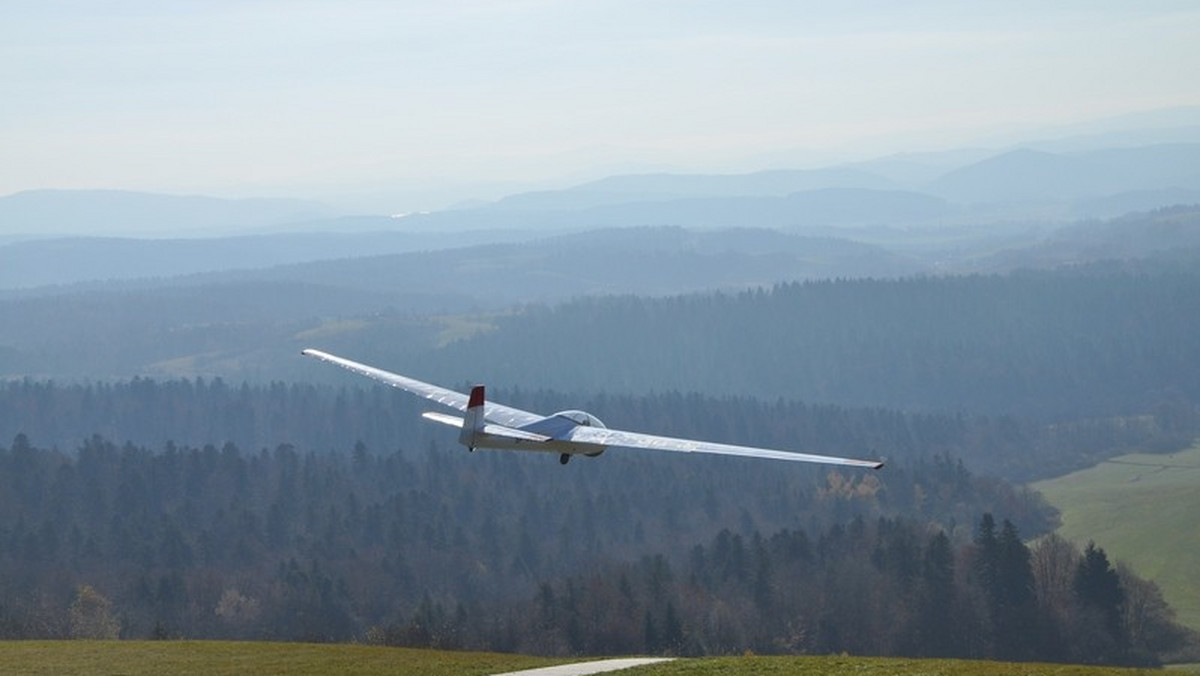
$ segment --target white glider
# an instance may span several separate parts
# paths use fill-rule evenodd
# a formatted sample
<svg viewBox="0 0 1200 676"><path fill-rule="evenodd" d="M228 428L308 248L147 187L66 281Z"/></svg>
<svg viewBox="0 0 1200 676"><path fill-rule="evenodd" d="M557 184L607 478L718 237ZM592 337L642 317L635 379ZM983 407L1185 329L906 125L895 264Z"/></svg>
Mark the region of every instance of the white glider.
<svg viewBox="0 0 1200 676"><path fill-rule="evenodd" d="M484 385L473 386L469 396L458 392L386 371L314 349L305 349L301 353L339 366L462 412L465 418L437 412L425 412L422 417L459 428L459 442L473 450L477 448L508 449L560 453L560 463L566 464L573 455L599 456L609 447L717 454L879 469L883 461L862 460L691 440L609 429L596 417L583 411L569 410L545 416L485 401Z"/></svg>

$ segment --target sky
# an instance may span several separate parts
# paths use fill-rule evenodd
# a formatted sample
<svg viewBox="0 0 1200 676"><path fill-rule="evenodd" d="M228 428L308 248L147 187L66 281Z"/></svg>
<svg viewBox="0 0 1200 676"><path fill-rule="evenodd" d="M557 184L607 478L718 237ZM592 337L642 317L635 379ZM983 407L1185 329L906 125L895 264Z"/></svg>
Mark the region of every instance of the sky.
<svg viewBox="0 0 1200 676"><path fill-rule="evenodd" d="M107 188L234 197L309 197L364 211L402 212L624 173L658 171L729 173L863 159L897 152L941 150L977 144L1008 134L1163 108L1200 105L1200 2L1175 0L1038 2L760 0L752 3L652 0L332 0L321 2L270 0L13 0L0 3L0 195L38 188Z"/></svg>

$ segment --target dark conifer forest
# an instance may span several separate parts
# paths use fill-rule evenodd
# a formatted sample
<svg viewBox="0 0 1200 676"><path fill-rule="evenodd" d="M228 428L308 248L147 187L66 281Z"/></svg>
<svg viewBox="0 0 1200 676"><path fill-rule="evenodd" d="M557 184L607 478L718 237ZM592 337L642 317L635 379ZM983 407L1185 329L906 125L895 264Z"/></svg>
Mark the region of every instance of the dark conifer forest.
<svg viewBox="0 0 1200 676"><path fill-rule="evenodd" d="M1185 640L1154 586L1115 568L1098 548L1082 553L1054 537L1028 548L1010 520L997 527L990 512L1016 513L1031 532L1045 531L1051 516L1034 495L976 476L943 456L897 465L888 474L832 471L786 474L736 460L680 466L674 459L611 458L590 467L562 468L544 458L431 449L375 454L360 443L340 454L300 453L288 446L246 453L234 445L148 449L92 437L71 454L37 448L20 435L0 455L4 523L0 524L0 629L5 637L169 637L336 641L367 640L391 644L561 654L726 654L744 651L924 655L1150 664Z"/></svg>

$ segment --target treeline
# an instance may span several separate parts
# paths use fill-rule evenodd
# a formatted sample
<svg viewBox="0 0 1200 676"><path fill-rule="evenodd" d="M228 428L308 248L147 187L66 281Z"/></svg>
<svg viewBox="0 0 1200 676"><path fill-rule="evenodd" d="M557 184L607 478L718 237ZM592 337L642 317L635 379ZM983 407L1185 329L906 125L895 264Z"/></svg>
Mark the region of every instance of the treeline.
<svg viewBox="0 0 1200 676"><path fill-rule="evenodd" d="M1188 272L1145 273L1100 266L1049 272L1026 272L1000 276L930 277L887 280L846 280L793 283L736 294L709 294L667 298L622 297L590 298L551 307L538 306L498 321L498 328L430 353L419 365L425 374L508 382L533 382L556 389L587 388L611 392L690 391L731 393L857 406L1029 417L1050 421L1152 413L1161 405L1200 403L1200 273ZM351 334L330 339L329 348L378 355L385 365L403 357L383 345L363 344Z"/></svg>
<svg viewBox="0 0 1200 676"><path fill-rule="evenodd" d="M1065 473L1123 452L1152 449L1173 450L1187 445L1200 431L1200 409L1183 401L1164 402L1145 415L1077 420L1046 424L1023 418L903 413L891 410L808 404L788 399L766 402L744 397L718 398L672 392L641 396L617 395L568 396L557 392L495 389L490 394L501 402L544 413L570 408L584 408L615 426L650 432L819 453L884 458L893 463L947 456L963 460L973 471L1019 481ZM157 381L137 378L117 383L64 384L26 380L0 383L0 440L23 434L43 445L70 451L93 434L155 448L170 442L193 446L229 442L242 449L271 449L286 443L302 453L345 449L345 439L357 440L376 452L422 449L452 439L445 429L420 419L427 402L388 387L374 386L347 388L308 384L230 385L219 379ZM614 450L600 462L626 452Z"/></svg>
<svg viewBox="0 0 1200 676"><path fill-rule="evenodd" d="M943 524L955 538L983 511L1011 514L1030 533L1045 532L1053 515L1036 497L998 481L974 477L958 463L942 458L894 465L882 473L777 466L738 459L615 455L562 467L552 457L439 448L376 454L361 445L337 454L300 453L288 446L245 453L234 445L149 449L94 437L70 453L39 448L22 435L0 451L0 634L11 638L93 636L348 640L402 626L440 606L453 616L492 627L477 632L497 648L530 642L520 626L510 639L496 633L539 585L659 554L674 567L720 530L738 533L802 530L819 533L859 515L871 520L910 513L923 522ZM679 615L686 627L699 620Z"/></svg>
<svg viewBox="0 0 1200 676"><path fill-rule="evenodd" d="M705 545L697 545L680 566L658 555L542 586L535 595L497 626L471 622L468 616L427 602L405 624L372 634L376 641L418 645L479 645L480 631L493 648L557 654L738 654L743 652L915 656L1155 666L1163 655L1195 643L1195 635L1176 624L1157 587L1109 560L1103 550L1089 543L1084 551L1053 535L1026 546L1009 520L997 525L991 514L984 514L972 539L950 537L941 529L906 519L855 519L809 536L804 530L782 530L766 537L756 532L747 537L723 531Z"/></svg>

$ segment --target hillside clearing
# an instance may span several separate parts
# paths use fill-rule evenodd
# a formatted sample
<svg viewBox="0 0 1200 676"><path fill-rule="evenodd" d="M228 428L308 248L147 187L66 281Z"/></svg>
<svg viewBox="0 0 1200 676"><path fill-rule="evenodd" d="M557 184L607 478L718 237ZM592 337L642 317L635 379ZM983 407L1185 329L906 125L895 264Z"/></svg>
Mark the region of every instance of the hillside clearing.
<svg viewBox="0 0 1200 676"><path fill-rule="evenodd" d="M1062 515L1061 536L1080 544L1092 540L1112 557L1128 564L1139 574L1157 582L1167 601L1177 611L1180 622L1194 629L1200 629L1200 582L1194 574L1200 567L1200 531L1195 516L1200 513L1200 444L1189 449L1171 454L1131 454L1111 459L1092 468L1033 484Z"/></svg>

